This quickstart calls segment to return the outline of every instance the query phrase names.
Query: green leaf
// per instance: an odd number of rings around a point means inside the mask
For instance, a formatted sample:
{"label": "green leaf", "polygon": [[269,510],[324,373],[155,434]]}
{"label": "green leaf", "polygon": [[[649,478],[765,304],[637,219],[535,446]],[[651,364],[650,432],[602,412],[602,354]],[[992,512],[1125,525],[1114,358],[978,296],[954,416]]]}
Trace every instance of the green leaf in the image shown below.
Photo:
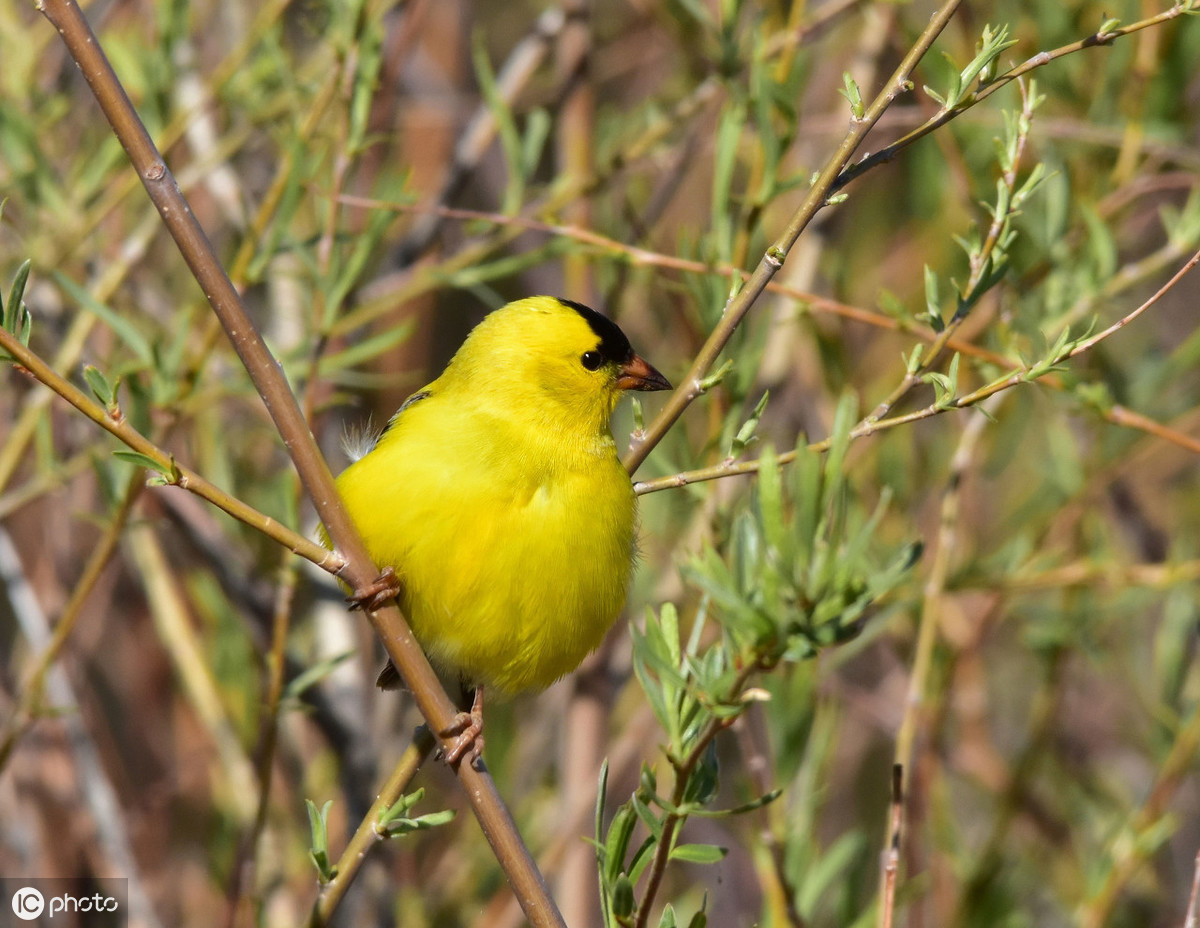
{"label": "green leaf", "polygon": [[831,891],[836,881],[845,878],[855,860],[860,859],[866,849],[866,842],[861,833],[852,831],[843,834],[813,860],[811,864],[805,871],[801,884],[797,887],[798,903],[801,911],[807,913],[815,910],[822,898]]}
{"label": "green leaf", "polygon": [[985,25],[976,55],[960,74],[960,84],[964,87],[971,87],[977,78],[989,79],[994,71],[994,63],[1002,52],[1016,44],[1015,40],[1008,39],[1008,26],[1001,26],[994,30],[989,26]]}
{"label": "green leaf", "polygon": [[10,289],[8,301],[4,308],[4,328],[17,335],[17,326],[20,316],[20,310],[23,305],[23,297],[31,267],[31,259],[27,259],[19,266]]}
{"label": "green leaf", "polygon": [[606,801],[606,796],[609,768],[609,761],[606,755],[602,763],[597,789],[597,795],[594,819],[594,837],[597,850],[598,863],[602,865],[604,861],[603,856],[602,832]]}
{"label": "green leaf", "polygon": [[659,614],[659,625],[661,629],[662,640],[666,647],[670,662],[673,667],[679,666],[682,657],[679,632],[678,615],[674,603],[667,602],[662,605]]}
{"label": "green leaf", "polygon": [[663,822],[639,795],[635,794],[631,799],[631,805],[637,816],[643,823],[656,841],[662,837]]}
{"label": "green leaf", "polygon": [[447,809],[436,812],[423,814],[412,821],[420,829],[425,829],[441,825],[452,821],[456,816],[457,812],[453,809]]}
{"label": "green leaf", "polygon": [[717,255],[723,262],[732,258],[733,219],[729,212],[730,206],[737,198],[733,191],[733,178],[740,144],[746,121],[745,107],[741,103],[731,102],[723,108],[717,130],[714,156],[713,181],[712,225]]}
{"label": "green leaf", "polygon": [[924,275],[926,299],[926,319],[934,330],[939,333],[944,330],[945,324],[941,314],[938,277],[933,269],[926,265],[924,271]]}
{"label": "green leaf", "polygon": [[699,762],[691,773],[684,788],[684,802],[705,805],[715,799],[719,786],[719,768],[715,745],[715,741],[710,741]]}
{"label": "green leaf", "polygon": [[648,836],[642,843],[630,859],[628,870],[629,879],[636,884],[647,865],[652,861],[654,851],[658,844],[658,840],[653,836]]}
{"label": "green leaf", "polygon": [[635,433],[643,433],[645,428],[645,420],[642,403],[637,397],[632,397],[630,405]]}
{"label": "green leaf", "polygon": [[[0,303],[0,324],[23,345],[28,345],[32,329],[32,316],[23,299],[23,295],[32,262],[28,259],[21,264],[14,278],[7,305]],[[16,360],[6,352],[0,352],[0,359]]]}
{"label": "green leaf", "polygon": [[629,842],[638,817],[631,804],[626,803],[619,808],[609,829],[604,851],[604,885],[613,885],[623,870]]}
{"label": "green leaf", "polygon": [[158,460],[142,453],[128,449],[113,450],[113,456],[161,475],[172,483],[179,481],[179,474],[172,458],[168,465],[164,465]]}
{"label": "green leaf", "polygon": [[825,461],[825,475],[822,504],[827,511],[836,494],[840,494],[843,481],[844,460],[850,443],[850,432],[856,419],[857,397],[853,392],[847,391],[840,397],[835,412],[831,441],[831,446]]}
{"label": "green leaf", "polygon": [[849,101],[853,117],[857,120],[861,120],[865,114],[865,109],[861,93],[857,84],[852,78],[848,71],[843,73],[843,82],[844,86],[838,91]]}
{"label": "green leaf", "polygon": [[675,847],[671,852],[668,859],[700,864],[711,864],[719,862],[728,854],[728,849],[714,845],[694,844],[686,844]]}
{"label": "green leaf", "polygon": [[781,474],[774,448],[767,444],[759,455],[759,477],[757,489],[758,506],[761,517],[765,539],[769,547],[782,556],[786,555],[787,544],[785,533]]}
{"label": "green leaf", "polygon": [[305,799],[310,825],[312,847],[317,850],[327,850],[327,817],[333,801],[328,799],[319,811],[312,799]]}
{"label": "green leaf", "polygon": [[700,380],[699,387],[701,392],[707,392],[715,386],[722,382],[733,368],[734,364],[733,360],[727,359],[718,369]]}
{"label": "green leaf", "polygon": [[953,108],[962,100],[963,82],[961,73],[956,72],[951,74],[950,79],[950,85],[946,93],[945,100],[945,104],[947,108]]}
{"label": "green leaf", "polygon": [[424,797],[424,788],[420,788],[412,793],[404,794],[389,808],[380,812],[379,823],[385,823],[404,815]]}
{"label": "green leaf", "polygon": [[115,390],[101,371],[93,365],[85,365],[83,369],[83,377],[97,400],[110,409],[114,405],[115,397]]}
{"label": "green leaf", "polygon": [[521,161],[520,167],[525,178],[530,179],[535,176],[553,124],[551,117],[543,107],[536,107],[526,114],[525,132],[522,140]]}
{"label": "green leaf", "polygon": [[728,809],[692,809],[690,814],[698,816],[713,818],[745,814],[763,807],[777,799],[783,793],[782,789],[775,789],[747,803]]}
{"label": "green leaf", "polygon": [[646,762],[643,762],[639,779],[639,788],[647,793],[652,794],[657,793],[657,778],[655,769]]}
{"label": "green leaf", "polygon": [[631,623],[629,627],[633,647],[635,673],[656,718],[664,730],[671,731],[674,715],[669,709],[659,680],[651,675],[648,664],[648,649],[645,644],[645,636]]}
{"label": "green leaf", "polygon": [[1026,179],[1013,195],[1013,209],[1019,209],[1026,199],[1042,186],[1047,177],[1044,163],[1040,162],[1034,165]]}
{"label": "green leaf", "polygon": [[611,907],[614,915],[619,918],[627,917],[634,911],[634,895],[632,883],[626,875],[622,874],[617,879],[612,891],[611,900]]}
{"label": "green leaf", "polygon": [[341,251],[337,252],[338,258],[331,274],[326,277],[325,316],[322,322],[322,328],[327,331],[342,311],[346,296],[359,281],[367,265],[378,254],[378,244],[394,219],[394,214],[386,210],[375,210],[370,213],[366,228],[355,235],[348,255]]}
{"label": "green leaf", "polygon": [[336,868],[331,865],[328,854],[327,833],[327,819],[333,800],[327,800],[319,810],[313,801],[306,798],[305,800],[310,826],[311,839],[310,856],[318,871],[319,878],[323,882],[327,882],[336,876]]}
{"label": "green leaf", "polygon": [[731,460],[741,456],[747,445],[754,440],[757,428],[767,404],[769,396],[769,391],[765,391],[751,415],[743,424],[733,440],[727,457]]}
{"label": "green leaf", "polygon": [[414,818],[401,814],[391,816],[391,810],[381,816],[381,820],[376,831],[389,838],[401,837],[414,832],[428,830],[448,823],[456,817],[456,810],[448,809],[432,813],[428,813]]}

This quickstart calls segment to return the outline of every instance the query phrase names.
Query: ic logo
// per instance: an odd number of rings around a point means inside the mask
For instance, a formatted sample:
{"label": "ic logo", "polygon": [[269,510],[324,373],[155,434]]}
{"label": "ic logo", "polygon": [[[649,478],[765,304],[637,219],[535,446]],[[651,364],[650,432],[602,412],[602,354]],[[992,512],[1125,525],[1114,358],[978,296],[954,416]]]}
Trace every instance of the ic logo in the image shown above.
{"label": "ic logo", "polygon": [[12,908],[17,917],[26,921],[30,921],[38,917],[42,912],[45,906],[43,896],[37,889],[30,887],[24,887],[15,893],[12,900]]}

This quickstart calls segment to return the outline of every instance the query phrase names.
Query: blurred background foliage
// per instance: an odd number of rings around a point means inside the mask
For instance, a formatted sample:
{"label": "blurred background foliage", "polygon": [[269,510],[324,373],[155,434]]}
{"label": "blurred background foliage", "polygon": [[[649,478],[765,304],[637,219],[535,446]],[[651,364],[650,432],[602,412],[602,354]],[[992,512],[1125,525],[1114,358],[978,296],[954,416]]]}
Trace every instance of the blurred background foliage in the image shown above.
{"label": "blurred background foliage", "polygon": [[[1126,316],[1180,267],[1200,242],[1200,22],[1171,15],[1157,25],[1051,60],[1025,99],[1014,81],[847,185],[807,230],[720,359],[729,363],[637,473],[639,481],[764,454],[764,470],[642,496],[641,557],[625,621],[580,673],[540,696],[490,708],[486,759],[573,928],[644,916],[717,925],[860,925],[878,920],[893,761],[905,764],[897,925],[1182,925],[1200,841],[1200,674],[1196,666],[1200,419],[1196,278],[1186,278],[1141,318],[1037,382],[994,393],[981,412],[953,401]],[[787,221],[852,120],[853,83],[869,102],[928,21],[931,4],[834,0],[814,4],[571,0],[562,7],[421,0],[353,3],[110,0],[87,6],[95,30],[297,390],[336,471],[344,431],[379,422],[439,370],[473,322],[508,299],[548,291],[604,308],[652,363],[677,382],[722,313],[733,268],[752,269]],[[129,876],[136,924],[301,924],[317,891],[305,799],[328,807],[328,852],[337,857],[419,721],[404,698],[373,690],[380,651],[329,580],[310,574],[261,536],[173,488],[148,489],[113,441],[9,366],[0,393],[0,720],[0,872],[7,876]],[[0,291],[28,257],[32,347],[82,386],[85,363],[117,382],[121,413],[184,463],[278,520],[309,532],[313,521],[270,424],[68,55],[31,4],[0,0]],[[521,918],[469,814],[375,849],[335,918],[342,925],[513,925]],[[1176,7],[1154,2],[1030,2],[966,3],[859,152],[876,152],[933,116],[973,56],[986,27],[1009,31],[990,73]],[[949,324],[957,341],[894,404],[897,415],[938,403],[941,413],[851,440],[851,429],[904,383],[912,350]],[[464,806],[447,771],[428,763],[414,814]],[[1041,181],[1005,220],[1000,252],[985,247],[994,209],[1041,167]],[[656,899],[645,896],[666,819],[670,839]],[[660,401],[618,420],[619,443]],[[272,698],[269,669],[280,658],[290,685]],[[602,759],[607,758],[603,810],[593,823]],[[802,449],[832,435],[828,456]]]}

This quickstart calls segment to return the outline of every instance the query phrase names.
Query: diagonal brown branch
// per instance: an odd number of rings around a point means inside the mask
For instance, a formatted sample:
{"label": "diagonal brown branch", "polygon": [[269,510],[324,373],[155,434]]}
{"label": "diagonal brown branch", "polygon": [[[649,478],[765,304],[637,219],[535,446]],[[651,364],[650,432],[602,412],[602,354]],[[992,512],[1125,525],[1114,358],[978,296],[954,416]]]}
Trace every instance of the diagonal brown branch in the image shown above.
{"label": "diagonal brown branch", "polygon": [[[347,563],[340,576],[353,587],[367,586],[378,574],[339,498],[332,477],[279,366],[245,312],[237,292],[130,101],[79,7],[71,0],[42,0],[38,6],[58,31],[88,83],[185,260],[205,294],[269,412],[324,525]],[[457,773],[477,818],[528,918],[536,926],[562,925],[559,913],[488,772],[461,763]],[[367,615],[413,693],[419,707],[435,731],[447,730],[456,711],[397,607],[391,606]]]}
{"label": "diagonal brown branch", "polygon": [[867,134],[897,96],[911,88],[910,74],[960,6],[961,0],[946,0],[937,11],[883,88],[860,118],[853,121],[850,130],[818,176],[803,203],[792,217],[784,231],[764,255],[744,286],[727,304],[721,319],[701,349],[689,370],[658,416],[644,433],[635,436],[623,463],[632,474],[693,401],[703,393],[701,383],[751,307],[783,264],[791,248],[819,210],[825,206],[837,178]]}

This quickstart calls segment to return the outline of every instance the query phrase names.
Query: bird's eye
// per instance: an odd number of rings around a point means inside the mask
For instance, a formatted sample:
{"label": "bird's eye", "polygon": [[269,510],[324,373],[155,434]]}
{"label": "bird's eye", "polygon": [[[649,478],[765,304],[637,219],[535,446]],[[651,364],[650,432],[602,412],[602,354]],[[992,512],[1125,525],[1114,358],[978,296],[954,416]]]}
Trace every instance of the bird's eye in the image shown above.
{"label": "bird's eye", "polygon": [[587,351],[582,355],[581,360],[582,365],[589,371],[595,371],[602,365],[603,361],[602,355],[597,351]]}

